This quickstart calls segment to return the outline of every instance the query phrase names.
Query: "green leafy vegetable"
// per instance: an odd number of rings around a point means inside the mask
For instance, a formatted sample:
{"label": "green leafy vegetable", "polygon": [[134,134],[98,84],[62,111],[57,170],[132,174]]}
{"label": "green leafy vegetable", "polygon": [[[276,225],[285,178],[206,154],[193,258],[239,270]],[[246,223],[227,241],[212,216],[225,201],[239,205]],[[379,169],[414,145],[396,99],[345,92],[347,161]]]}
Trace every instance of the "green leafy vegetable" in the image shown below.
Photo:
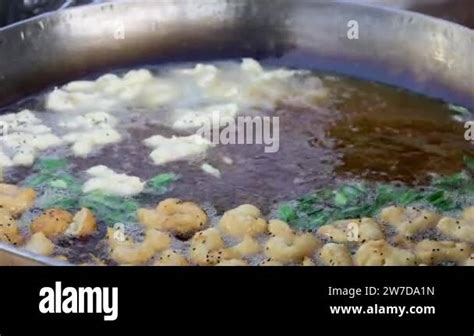
{"label": "green leafy vegetable", "polygon": [[172,173],[165,173],[156,176],[152,178],[148,181],[147,186],[157,193],[160,194],[166,193],[169,189],[172,183],[177,181],[179,178],[176,174]]}
{"label": "green leafy vegetable", "polygon": [[[327,188],[305,196],[292,203],[285,203],[278,209],[279,218],[298,228],[314,228],[335,220],[364,217],[372,217],[378,214],[381,209],[390,205],[407,206],[416,204],[430,206],[441,212],[459,210],[466,206],[465,200],[474,198],[474,180],[468,170],[452,175],[434,179],[431,184],[423,188],[419,188],[404,186],[396,186],[389,184],[352,183],[344,184],[333,190]],[[474,171],[474,158],[465,157],[466,169]]]}
{"label": "green leafy vegetable", "polygon": [[347,205],[347,204],[349,201],[349,200],[345,194],[340,191],[336,191],[335,194],[334,200],[334,204],[341,207]]}
{"label": "green leafy vegetable", "polygon": [[28,177],[24,182],[25,185],[33,188],[37,188],[43,185],[52,178],[48,175],[32,175]]}
{"label": "green leafy vegetable", "polygon": [[101,192],[91,192],[80,197],[78,204],[80,208],[84,207],[90,209],[99,219],[104,220],[106,224],[111,226],[117,223],[126,223],[135,220],[135,214],[139,207],[139,204],[131,198],[126,198],[108,195]]}
{"label": "green leafy vegetable", "polygon": [[469,171],[474,172],[474,157],[469,156],[465,155],[467,156],[464,156],[464,162],[466,166]]}
{"label": "green leafy vegetable", "polygon": [[471,114],[469,110],[467,108],[460,106],[452,104],[448,104],[448,108],[452,111],[459,115],[463,116],[467,116],[467,117],[471,116]]}
{"label": "green leafy vegetable", "polygon": [[320,212],[318,213],[313,215],[309,217],[309,225],[307,225],[303,222],[300,222],[300,227],[304,228],[308,228],[320,226],[327,222],[330,217],[331,217],[330,213]]}
{"label": "green leafy vegetable", "polygon": [[68,184],[65,180],[61,179],[57,179],[49,182],[49,185],[55,188],[63,189],[67,189],[68,188]]}
{"label": "green leafy vegetable", "polygon": [[282,205],[279,209],[279,217],[283,220],[288,222],[296,219],[296,213],[294,209],[288,204],[284,204],[286,205]]}
{"label": "green leafy vegetable", "polygon": [[415,190],[409,189],[410,190],[403,191],[400,196],[395,198],[394,200],[398,205],[402,206],[406,206],[410,204],[412,204],[423,199],[423,195]]}
{"label": "green leafy vegetable", "polygon": [[434,180],[433,185],[441,189],[446,190],[455,190],[461,188],[467,183],[468,183],[472,180],[471,179],[466,172],[462,172],[449,176],[438,178]]}
{"label": "green leafy vegetable", "polygon": [[77,210],[78,208],[78,199],[76,198],[67,197],[59,196],[53,196],[49,198],[46,201],[41,204],[43,208],[47,209],[49,208],[53,208],[67,210]]}
{"label": "green leafy vegetable", "polygon": [[45,159],[41,159],[37,162],[36,167],[43,173],[54,172],[58,170],[66,168],[68,163],[67,160],[63,159],[47,158],[43,158]]}
{"label": "green leafy vegetable", "polygon": [[34,168],[37,172],[26,179],[24,183],[26,185],[36,189],[48,187],[63,189],[68,189],[69,191],[77,193],[80,189],[80,183],[76,178],[66,171],[68,163],[63,159],[45,158],[40,160],[36,163]]}

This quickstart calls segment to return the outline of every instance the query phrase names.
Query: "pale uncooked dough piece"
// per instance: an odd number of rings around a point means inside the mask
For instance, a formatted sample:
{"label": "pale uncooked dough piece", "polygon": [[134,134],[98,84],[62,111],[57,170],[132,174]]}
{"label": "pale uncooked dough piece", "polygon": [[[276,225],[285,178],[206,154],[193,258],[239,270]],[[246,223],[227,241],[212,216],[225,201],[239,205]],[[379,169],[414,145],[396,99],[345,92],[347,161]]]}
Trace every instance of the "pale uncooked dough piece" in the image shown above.
{"label": "pale uncooked dough piece", "polygon": [[374,220],[370,218],[363,218],[357,219],[340,220],[327,225],[321,226],[318,231],[318,233],[328,238],[332,241],[338,243],[344,243],[351,242],[364,243],[370,240],[377,240],[384,239],[385,237],[379,224]]}
{"label": "pale uncooked dough piece", "polygon": [[214,145],[208,140],[200,135],[194,134],[189,136],[172,136],[170,139],[160,135],[155,135],[144,140],[144,144],[148,147],[152,148],[153,150],[150,155],[150,157],[155,165],[162,165],[170,162],[186,160],[195,158],[195,157],[206,153],[208,149]]}
{"label": "pale uncooked dough piece", "polygon": [[0,167],[23,166],[31,166],[39,155],[41,151],[61,145],[62,141],[59,137],[52,133],[50,128],[42,124],[42,122],[32,111],[24,110],[16,113],[12,113],[0,116]]}
{"label": "pale uncooked dough piece", "polygon": [[228,64],[221,67],[199,64],[190,69],[178,69],[173,72],[187,81],[194,82],[202,91],[202,96],[213,101],[221,101],[234,103],[242,107],[251,107],[272,108],[277,103],[284,100],[297,100],[302,103],[309,103],[323,99],[327,96],[327,91],[323,86],[321,80],[306,71],[298,71],[281,68],[277,69],[266,70],[254,59],[246,58],[239,64]]}
{"label": "pale uncooked dough piece", "polygon": [[224,127],[234,120],[238,112],[238,105],[234,103],[230,103],[228,104],[211,105],[203,108],[191,109],[179,109],[175,111],[175,115],[178,117],[174,123],[172,128],[179,130],[190,130],[197,129],[201,127]]}
{"label": "pale uncooked dough piece", "polygon": [[115,117],[108,113],[100,111],[91,112],[84,115],[80,115],[72,118],[70,117],[64,118],[64,121],[59,122],[59,126],[68,129],[108,129],[117,125],[119,123]]}
{"label": "pale uncooked dough piece", "polygon": [[349,250],[346,245],[333,243],[329,243],[324,245],[320,251],[320,259],[323,265],[330,266],[352,266],[353,262],[351,254]]}
{"label": "pale uncooked dough piece", "polygon": [[461,218],[460,219],[456,219],[449,217],[445,217],[440,220],[437,227],[440,232],[453,239],[470,243],[474,243],[474,207],[470,207],[465,209]]}
{"label": "pale uncooked dough piece", "polygon": [[205,163],[201,165],[201,170],[205,173],[210,175],[216,178],[221,178],[221,172],[216,168],[207,163]]}
{"label": "pale uncooked dough piece", "polygon": [[193,68],[175,69],[174,73],[184,76],[189,80],[190,79],[194,80],[202,89],[207,87],[216,80],[219,74],[219,69],[215,65],[207,64],[198,64]]}
{"label": "pale uncooked dough piece", "polygon": [[132,70],[123,76],[112,74],[106,74],[94,81],[75,81],[56,89],[46,96],[46,108],[65,115],[98,111],[109,112],[122,111],[128,108],[147,110],[155,110],[160,107],[167,106],[176,111],[177,120],[171,120],[171,126],[181,129],[201,126],[203,119],[218,107],[222,116],[233,118],[239,109],[274,108],[278,102],[285,101],[303,104],[316,104],[328,96],[328,91],[323,85],[322,81],[308,71],[294,70],[282,68],[265,70],[255,59],[246,58],[240,62],[226,62],[221,65],[205,64],[197,64],[191,68],[177,67],[156,75],[145,69]]}
{"label": "pale uncooked dough piece", "polygon": [[219,223],[219,228],[223,234],[234,237],[242,238],[246,236],[254,237],[266,231],[267,227],[266,220],[262,218],[260,210],[254,206],[249,204],[245,204],[233,209],[225,212]]}
{"label": "pale uncooked dough piece", "polygon": [[238,91],[243,103],[271,108],[277,103],[283,101],[295,102],[301,104],[315,103],[327,97],[328,92],[323,86],[319,78],[312,76],[306,71],[298,71],[285,69],[265,70],[256,60],[246,58],[242,61],[241,65],[243,85],[240,85]]}
{"label": "pale uncooked dough piece", "polygon": [[418,232],[435,227],[440,217],[439,215],[431,211],[420,209],[413,207],[404,208],[393,206],[382,209],[380,215],[380,219],[390,225],[396,228],[399,233],[406,236],[412,236]]}
{"label": "pale uncooked dough piece", "polygon": [[115,171],[103,165],[99,165],[88,169],[87,174],[91,176],[85,183],[82,189],[84,193],[89,193],[95,191],[100,191],[106,194],[124,197],[133,196],[141,193],[146,183],[141,181],[139,177],[116,173]]}
{"label": "pale uncooked dough piece", "polygon": [[169,82],[153,76],[149,70],[143,69],[131,70],[122,77],[112,74],[107,74],[100,77],[94,81],[78,81],[72,82],[64,86],[59,89],[57,88],[48,95],[46,101],[46,108],[58,112],[67,113],[90,112],[98,109],[104,111],[112,111],[128,107],[143,108],[155,108],[171,102],[175,100],[180,96],[179,87]]}
{"label": "pale uncooked dough piece", "polygon": [[73,131],[67,134],[63,137],[63,141],[71,145],[71,149],[74,155],[77,157],[85,158],[95,150],[104,147],[102,146],[118,143],[122,140],[121,134],[116,130],[112,128],[102,129],[98,128],[96,129],[86,129],[79,131]]}
{"label": "pale uncooked dough piece", "polygon": [[67,114],[62,116],[63,120],[59,122],[59,126],[69,131],[62,138],[66,143],[70,144],[74,155],[77,157],[86,157],[93,151],[106,145],[120,142],[122,139],[122,135],[114,128],[118,123],[117,119],[110,114],[102,111],[97,111],[73,117]]}
{"label": "pale uncooked dough piece", "polygon": [[469,258],[472,253],[472,249],[468,243],[459,243],[447,241],[442,241],[424,240],[415,245],[415,253],[419,262],[429,265],[438,264],[444,262],[452,262],[460,264]]}
{"label": "pale uncooked dough piece", "polygon": [[369,241],[361,245],[354,256],[355,265],[360,266],[411,266],[416,264],[416,257],[411,251],[394,247],[384,240],[376,240],[372,241]]}

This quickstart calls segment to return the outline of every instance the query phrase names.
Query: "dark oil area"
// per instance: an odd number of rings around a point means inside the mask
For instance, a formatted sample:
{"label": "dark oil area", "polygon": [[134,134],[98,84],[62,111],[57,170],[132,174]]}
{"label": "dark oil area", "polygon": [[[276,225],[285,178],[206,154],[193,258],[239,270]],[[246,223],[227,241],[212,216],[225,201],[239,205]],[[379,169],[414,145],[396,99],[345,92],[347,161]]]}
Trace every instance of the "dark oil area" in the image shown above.
{"label": "dark oil area", "polygon": [[335,168],[337,175],[384,181],[399,181],[409,184],[425,184],[432,174],[447,175],[461,171],[464,167],[463,159],[464,155],[474,155],[474,146],[464,139],[464,122],[454,121],[453,113],[446,104],[399,89],[374,83],[348,79],[325,83],[335,97],[333,106],[339,115],[336,122],[327,129],[327,135],[336,141],[334,148],[341,156],[341,164]]}

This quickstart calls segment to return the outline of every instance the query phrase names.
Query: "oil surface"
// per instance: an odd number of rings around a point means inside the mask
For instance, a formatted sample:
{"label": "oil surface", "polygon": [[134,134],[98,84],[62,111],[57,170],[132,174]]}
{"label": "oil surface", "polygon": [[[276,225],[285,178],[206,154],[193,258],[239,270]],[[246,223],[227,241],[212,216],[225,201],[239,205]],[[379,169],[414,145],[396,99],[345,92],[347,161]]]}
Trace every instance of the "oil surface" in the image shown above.
{"label": "oil surface", "polygon": [[[164,172],[174,172],[180,175],[180,180],[166,197],[174,197],[213,204],[219,213],[244,203],[256,204],[265,212],[269,211],[275,203],[285,200],[289,200],[316,189],[334,184],[343,179],[362,179],[378,181],[395,181],[415,185],[424,183],[434,174],[446,175],[458,172],[463,168],[463,155],[474,154],[473,146],[464,139],[464,123],[455,119],[455,113],[449,109],[447,104],[389,86],[347,78],[317,74],[329,90],[328,100],[313,105],[288,103],[278,104],[275,109],[258,111],[260,115],[276,116],[280,117],[280,150],[276,153],[264,153],[264,145],[220,145],[210,149],[205,159],[176,162],[160,166],[153,165],[148,156],[151,150],[143,145],[143,140],[155,134],[170,136],[178,133],[160,122],[170,111],[152,111],[146,114],[141,111],[127,110],[120,114],[126,134],[122,142],[104,147],[85,159],[75,158],[66,150],[45,152],[45,155],[53,154],[68,157],[73,171],[78,174],[95,165],[105,165],[117,171],[147,179]],[[12,112],[24,106],[39,111],[44,110],[44,96],[29,97],[19,105],[7,108]],[[18,184],[32,172],[30,168],[16,168],[6,172],[6,181]],[[204,173],[199,167],[204,161],[219,169],[223,176],[219,179]],[[53,123],[56,115],[52,112],[44,111],[43,116]],[[232,164],[227,164],[223,158],[231,158]],[[248,112],[254,116],[255,111]]]}

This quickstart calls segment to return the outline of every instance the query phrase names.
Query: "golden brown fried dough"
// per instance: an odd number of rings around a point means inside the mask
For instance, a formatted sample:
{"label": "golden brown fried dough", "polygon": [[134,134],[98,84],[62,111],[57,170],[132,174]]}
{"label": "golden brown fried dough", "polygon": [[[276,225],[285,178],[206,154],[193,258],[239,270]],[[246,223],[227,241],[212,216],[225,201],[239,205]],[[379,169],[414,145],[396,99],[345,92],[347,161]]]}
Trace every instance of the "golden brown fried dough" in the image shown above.
{"label": "golden brown fried dough", "polygon": [[254,237],[266,231],[267,225],[266,221],[262,217],[260,210],[254,206],[249,204],[245,204],[224,213],[219,223],[219,228],[223,234],[233,237],[242,238],[246,236]]}
{"label": "golden brown fried dough", "polygon": [[408,237],[412,236],[418,232],[435,227],[440,217],[439,215],[433,212],[416,208],[415,207],[403,208],[392,206],[382,210],[380,214],[380,219],[390,225],[396,228],[399,233]]}
{"label": "golden brown fried dough", "polygon": [[469,208],[465,209],[461,218],[457,219],[449,217],[445,217],[440,220],[437,227],[440,232],[453,239],[470,243],[474,243],[474,206]]}
{"label": "golden brown fried dough", "polygon": [[415,265],[416,261],[415,255],[411,251],[394,247],[384,240],[377,240],[375,241],[369,241],[361,245],[354,256],[355,265],[360,266],[410,266]]}
{"label": "golden brown fried dough", "polygon": [[423,240],[416,245],[415,252],[417,258],[419,262],[429,265],[438,264],[444,262],[453,262],[460,264],[470,257],[472,249],[467,243],[459,243],[447,241],[443,241]]}
{"label": "golden brown fried dough", "polygon": [[161,255],[158,260],[155,261],[154,266],[188,266],[189,264],[187,260],[179,253],[173,250],[169,249],[167,249],[161,253]]}
{"label": "golden brown fried dough", "polygon": [[19,215],[32,206],[36,198],[36,193],[33,189],[29,188],[21,188],[14,185],[0,183],[0,209],[3,209],[15,215]]}
{"label": "golden brown fried dough", "polygon": [[112,241],[111,252],[111,258],[119,264],[130,265],[138,265],[146,263],[153,257],[155,253],[168,249],[171,243],[171,239],[169,235],[154,229],[147,229],[143,242],[139,243],[134,243],[129,241],[115,242]]}
{"label": "golden brown fried dough", "polygon": [[72,214],[67,211],[60,209],[48,209],[41,215],[32,221],[31,228],[32,233],[43,232],[45,236],[51,239],[56,237],[64,233],[70,224],[73,220]]}
{"label": "golden brown fried dough", "polygon": [[293,263],[302,262],[305,257],[309,257],[314,254],[314,252],[319,245],[319,242],[316,237],[309,233],[298,235],[293,232],[287,224],[281,221],[272,221],[270,224],[270,231],[277,234],[270,238],[265,245],[265,255],[273,260],[286,264],[289,263]]}
{"label": "golden brown fried dough", "polygon": [[14,245],[18,245],[22,243],[23,239],[21,234],[17,223],[14,217],[7,211],[3,209],[0,209],[0,241]]}
{"label": "golden brown fried dough", "polygon": [[23,247],[25,249],[31,252],[43,255],[45,256],[49,256],[53,254],[54,252],[55,247],[53,243],[46,236],[43,232],[37,232],[32,235],[28,241]]}
{"label": "golden brown fried dough", "polygon": [[220,234],[218,230],[214,228],[212,228],[196,233],[191,240],[191,243],[189,253],[190,260],[195,264],[204,266],[209,265],[214,265],[225,259],[229,259],[222,256],[224,252],[222,250],[224,247],[224,243]]}
{"label": "golden brown fried dough", "polygon": [[320,259],[323,265],[330,266],[353,266],[353,261],[350,252],[346,245],[333,243],[329,243],[324,245],[320,252]]}
{"label": "golden brown fried dough", "polygon": [[139,209],[137,213],[139,222],[148,227],[170,232],[178,236],[182,236],[187,237],[204,228],[207,224],[208,219],[206,214],[197,204],[190,202],[186,202],[176,199],[168,199],[159,203],[156,209]]}
{"label": "golden brown fried dough", "polygon": [[218,263],[216,266],[248,266],[247,262],[243,261],[245,260],[237,259],[228,259],[230,260],[225,260]]}
{"label": "golden brown fried dough", "polygon": [[75,215],[72,222],[68,227],[65,233],[68,235],[78,237],[84,237],[89,236],[95,233],[97,228],[96,219],[93,213],[87,208],[83,208]]}
{"label": "golden brown fried dough", "polygon": [[358,219],[340,220],[327,225],[321,226],[317,232],[334,242],[339,243],[355,242],[362,243],[371,240],[379,240],[385,238],[380,225],[374,220],[370,218],[362,218]]}

